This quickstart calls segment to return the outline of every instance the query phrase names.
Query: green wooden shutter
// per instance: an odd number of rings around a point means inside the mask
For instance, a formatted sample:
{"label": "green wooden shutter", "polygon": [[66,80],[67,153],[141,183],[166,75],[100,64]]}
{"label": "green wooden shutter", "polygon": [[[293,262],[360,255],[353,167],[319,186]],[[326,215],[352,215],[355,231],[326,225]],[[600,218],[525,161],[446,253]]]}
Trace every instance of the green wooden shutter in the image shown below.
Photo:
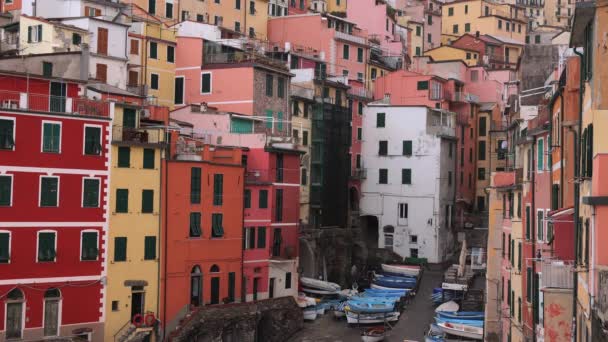
{"label": "green wooden shutter", "polygon": [[283,189],[276,189],[275,196],[276,196],[275,201],[275,219],[277,222],[281,222],[283,217]]}
{"label": "green wooden shutter", "polygon": [[154,169],[155,165],[155,150],[153,149],[144,149],[143,152],[143,168],[146,169]]}
{"label": "green wooden shutter", "polygon": [[385,113],[377,113],[376,118],[376,127],[385,127]]}
{"label": "green wooden shutter", "polygon": [[191,168],[191,179],[190,202],[193,204],[197,204],[201,202],[201,168],[196,167],[192,167],[194,168]]}
{"label": "green wooden shutter", "polygon": [[82,235],[82,239],[81,260],[97,260],[98,254],[98,247],[97,243],[98,237],[98,232],[84,232]]}
{"label": "green wooden shutter", "polygon": [[259,195],[259,208],[262,209],[268,208],[268,190],[260,190]]}
{"label": "green wooden shutter", "polygon": [[223,226],[223,215],[218,213],[214,213],[213,215],[212,213],[212,237],[223,237],[224,233]]}
{"label": "green wooden shutter", "polygon": [[408,141],[403,141],[403,155],[407,156],[411,156],[412,154],[412,141]]}
{"label": "green wooden shutter", "polygon": [[236,276],[235,272],[229,272],[228,287],[228,298],[230,302],[234,302],[235,298],[235,290]]}
{"label": "green wooden shutter", "polygon": [[518,244],[518,270],[521,270],[522,260],[522,244],[520,241]]}
{"label": "green wooden shutter", "polygon": [[411,169],[402,169],[402,184],[411,184]]}
{"label": "green wooden shutter", "polygon": [[539,291],[540,275],[537,273],[533,275],[534,282],[533,280],[533,313],[534,323],[537,324],[539,323],[539,316],[540,296]]}
{"label": "green wooden shutter", "polygon": [[154,207],[154,191],[152,190],[142,190],[142,205],[141,212],[144,213],[153,213]]}
{"label": "green wooden shutter", "polygon": [[266,128],[271,129],[273,128],[273,111],[271,110],[266,110]]}
{"label": "green wooden shutter", "polygon": [[123,123],[122,121],[123,128],[136,128],[136,121],[137,117],[136,110],[132,108],[124,108],[123,115]]}
{"label": "green wooden shutter", "polygon": [[0,263],[8,263],[10,260],[10,255],[9,251],[10,247],[10,234],[8,233],[0,233]]}
{"label": "green wooden shutter", "polygon": [[244,192],[244,208],[251,208],[251,190],[247,189]]}
{"label": "green wooden shutter", "polygon": [[127,213],[128,211],[128,196],[129,190],[127,189],[117,189],[116,192],[116,212],[119,213]]}
{"label": "green wooden shutter", "polygon": [[130,167],[130,149],[131,148],[122,146],[123,147],[118,147],[118,167]]}
{"label": "green wooden shutter", "polygon": [[214,188],[213,205],[217,206],[221,206],[223,203],[223,175],[221,174],[214,174]]}
{"label": "green wooden shutter", "polygon": [[7,206],[11,205],[11,201],[12,181],[12,177],[8,176],[0,176],[0,206]]}
{"label": "green wooden shutter", "polygon": [[554,184],[552,185],[551,204],[551,209],[553,210],[557,210],[559,205],[559,184]]}
{"label": "green wooden shutter", "polygon": [[587,177],[592,177],[593,169],[593,124],[589,124],[587,129],[588,133],[587,138],[586,150],[587,158],[586,156],[587,163],[585,173]]}
{"label": "green wooden shutter", "polygon": [[257,248],[265,248],[266,246],[266,227],[258,227],[257,233],[258,231],[257,242]]}
{"label": "green wooden shutter", "polygon": [[95,208],[99,206],[99,195],[100,181],[97,179],[84,179],[83,194],[83,207]]}
{"label": "green wooden shutter", "polygon": [[202,214],[193,212],[191,213],[190,214],[190,219],[189,236],[192,237],[200,237],[201,235],[201,215]]}
{"label": "green wooden shutter", "polygon": [[514,264],[515,256],[515,241],[513,240],[511,240],[511,256],[510,260],[511,262],[511,266],[514,267],[515,263]]}
{"label": "green wooden shutter", "polygon": [[277,114],[277,120],[278,122],[277,127],[280,132],[281,131],[283,130],[283,112],[279,111]]}
{"label": "green wooden shutter", "polygon": [[115,237],[114,240],[114,261],[117,262],[126,261],[127,253],[127,237]]}
{"label": "green wooden shutter", "polygon": [[47,152],[58,153],[59,151],[60,139],[61,129],[61,125],[56,123],[43,123],[43,152]]}
{"label": "green wooden shutter", "polygon": [[532,276],[532,269],[531,267],[527,267],[526,278],[526,290],[527,302],[531,302],[532,300],[532,284],[533,280]]}
{"label": "green wooden shutter", "polygon": [[57,206],[58,201],[57,197],[58,193],[58,178],[50,177],[43,177],[41,181],[41,206],[48,206],[53,207]]}
{"label": "green wooden shutter", "polygon": [[145,236],[144,246],[145,244],[144,259],[147,260],[155,260],[156,258],[156,236]]}
{"label": "green wooden shutter", "polygon": [[531,209],[528,205],[526,208],[526,240],[530,240],[531,230],[531,216],[530,209]]}
{"label": "green wooden shutter", "polygon": [[539,171],[543,170],[544,160],[544,142],[541,138],[537,143],[537,170]]}
{"label": "green wooden shutter", "polygon": [[85,154],[90,155],[99,155],[101,152],[101,129],[98,127],[90,127],[86,126],[85,129]]}
{"label": "green wooden shutter", "polygon": [[53,261],[55,260],[55,232],[41,232],[38,236],[39,241],[38,242],[38,261],[44,262]]}

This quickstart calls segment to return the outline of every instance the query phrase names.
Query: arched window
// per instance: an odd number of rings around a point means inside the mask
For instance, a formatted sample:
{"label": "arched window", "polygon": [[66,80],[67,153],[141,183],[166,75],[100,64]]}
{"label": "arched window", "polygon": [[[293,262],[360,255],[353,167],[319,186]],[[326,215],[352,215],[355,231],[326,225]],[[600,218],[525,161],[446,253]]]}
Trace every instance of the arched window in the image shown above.
{"label": "arched window", "polygon": [[61,295],[59,290],[55,288],[50,288],[45,292],[44,297],[44,336],[57,336],[59,333],[59,313],[60,299]]}
{"label": "arched window", "polygon": [[23,334],[22,328],[23,326],[23,314],[24,296],[22,291],[18,289],[14,289],[7,295],[6,312],[6,339],[21,339]]}
{"label": "arched window", "polygon": [[219,266],[218,266],[214,264],[210,269],[211,274],[212,273],[216,273],[220,272],[220,270]]}
{"label": "arched window", "polygon": [[200,267],[197,265],[192,268],[191,275],[191,305],[196,306],[200,306],[202,303],[202,273]]}

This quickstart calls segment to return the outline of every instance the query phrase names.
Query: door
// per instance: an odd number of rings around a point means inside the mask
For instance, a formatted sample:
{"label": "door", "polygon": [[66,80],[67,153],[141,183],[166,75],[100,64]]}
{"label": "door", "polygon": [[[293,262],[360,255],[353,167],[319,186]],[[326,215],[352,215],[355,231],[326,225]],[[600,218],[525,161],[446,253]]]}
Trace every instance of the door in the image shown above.
{"label": "door", "polygon": [[67,91],[65,83],[55,82],[51,82],[50,87],[50,96],[49,111],[54,112],[66,112],[66,99]]}
{"label": "door", "polygon": [[144,311],[144,304],[145,292],[132,292],[131,299],[131,318],[139,314],[139,315],[143,315]]}
{"label": "door", "polygon": [[104,28],[98,28],[97,37],[97,52],[98,54],[107,55],[108,53],[108,29]]}
{"label": "door", "polygon": [[274,298],[275,279],[276,278],[270,278],[269,281],[269,298]]}
{"label": "door", "polygon": [[259,282],[260,278],[254,278],[253,283],[253,299],[254,301],[258,300],[258,296]]}
{"label": "door", "polygon": [[280,257],[281,255],[281,247],[282,239],[281,228],[275,228],[273,232],[273,244],[272,255],[275,257]]}
{"label": "door", "polygon": [[136,128],[136,112],[134,109],[130,108],[124,108],[123,115],[123,123],[122,121],[123,128]]}
{"label": "door", "polygon": [[15,338],[17,339],[22,337],[22,328],[23,324],[22,320],[23,308],[23,302],[17,303],[7,303],[6,333],[6,339]]}
{"label": "door", "polygon": [[220,278],[218,277],[212,277],[211,280],[211,304],[219,304],[220,294]]}
{"label": "door", "polygon": [[59,316],[59,299],[46,299],[44,309],[44,336],[58,336]]}
{"label": "door", "polygon": [[174,104],[183,104],[184,102],[184,77],[176,77],[175,80],[175,85]]}

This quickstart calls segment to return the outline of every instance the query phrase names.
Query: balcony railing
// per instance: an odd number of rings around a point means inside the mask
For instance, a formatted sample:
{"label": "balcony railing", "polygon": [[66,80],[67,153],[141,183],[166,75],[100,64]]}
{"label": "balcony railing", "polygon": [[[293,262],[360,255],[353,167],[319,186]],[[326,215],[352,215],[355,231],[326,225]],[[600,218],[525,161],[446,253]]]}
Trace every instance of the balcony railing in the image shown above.
{"label": "balcony railing", "polygon": [[365,169],[355,169],[351,170],[351,179],[358,180],[366,179],[367,174],[367,170]]}
{"label": "balcony railing", "polygon": [[159,144],[164,142],[164,133],[163,129],[157,128],[134,128],[119,126],[113,126],[112,140],[116,142],[136,143],[143,144]]}
{"label": "balcony railing", "polygon": [[366,45],[366,39],[363,37],[361,37],[338,31],[336,31],[335,34],[335,38],[338,39],[362,45]]}
{"label": "balcony railing", "polygon": [[279,260],[292,260],[297,256],[296,253],[296,248],[292,246],[284,246],[282,243],[272,244],[272,252],[271,259],[276,261]]}
{"label": "balcony railing", "polygon": [[237,51],[238,52],[216,53],[206,54],[203,58],[203,64],[228,64],[251,63],[258,63],[282,69],[287,69],[286,62],[280,60],[276,60],[261,54],[247,52]]}
{"label": "balcony railing", "polygon": [[368,99],[372,99],[373,97],[373,93],[368,89],[364,87],[360,87],[354,86],[351,85],[350,89],[348,90],[348,94],[350,95]]}
{"label": "balcony railing", "polygon": [[94,100],[86,98],[76,98],[60,96],[55,96],[44,94],[39,94],[19,92],[0,90],[0,107],[13,110],[64,113],[79,115],[105,117],[109,117],[110,111],[110,102]]}
{"label": "balcony railing", "polygon": [[473,103],[478,103],[480,98],[476,95],[464,92],[455,92],[452,96],[452,101],[456,102]]}
{"label": "balcony railing", "polygon": [[543,287],[551,288],[572,289],[573,287],[573,267],[572,263],[563,261],[544,261],[541,266],[541,271],[542,283]]}
{"label": "balcony railing", "polygon": [[137,95],[142,96],[147,96],[148,94],[148,86],[146,85],[128,85],[127,88],[128,91]]}

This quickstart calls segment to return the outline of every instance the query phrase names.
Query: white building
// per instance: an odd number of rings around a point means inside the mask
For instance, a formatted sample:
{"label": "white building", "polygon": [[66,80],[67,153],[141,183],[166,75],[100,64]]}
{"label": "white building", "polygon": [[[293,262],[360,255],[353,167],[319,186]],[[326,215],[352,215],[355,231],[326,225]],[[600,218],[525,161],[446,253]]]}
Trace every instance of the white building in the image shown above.
{"label": "white building", "polygon": [[[362,157],[367,169],[367,177],[362,183],[362,196],[360,205],[361,215],[367,217],[363,229],[377,230],[378,247],[392,250],[403,257],[413,257],[426,258],[429,263],[444,262],[450,255],[453,243],[452,216],[455,193],[456,140],[455,131],[455,118],[453,113],[420,106],[400,106],[388,105],[384,100],[371,103],[365,108],[363,116],[363,134]],[[365,236],[375,237],[374,231],[365,231]]]}

